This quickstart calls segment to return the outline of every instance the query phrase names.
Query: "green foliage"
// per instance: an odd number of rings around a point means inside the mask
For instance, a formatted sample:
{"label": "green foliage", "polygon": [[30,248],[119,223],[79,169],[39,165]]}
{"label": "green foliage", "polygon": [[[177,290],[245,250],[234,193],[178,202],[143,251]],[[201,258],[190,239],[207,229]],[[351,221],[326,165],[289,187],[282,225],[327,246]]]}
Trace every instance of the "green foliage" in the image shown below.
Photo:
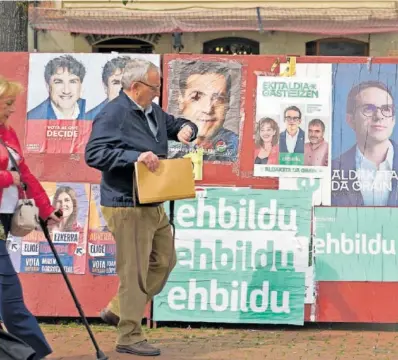
{"label": "green foliage", "polygon": [[17,2],[17,7],[24,10],[24,11],[28,12],[29,2],[27,1],[17,1],[16,4]]}

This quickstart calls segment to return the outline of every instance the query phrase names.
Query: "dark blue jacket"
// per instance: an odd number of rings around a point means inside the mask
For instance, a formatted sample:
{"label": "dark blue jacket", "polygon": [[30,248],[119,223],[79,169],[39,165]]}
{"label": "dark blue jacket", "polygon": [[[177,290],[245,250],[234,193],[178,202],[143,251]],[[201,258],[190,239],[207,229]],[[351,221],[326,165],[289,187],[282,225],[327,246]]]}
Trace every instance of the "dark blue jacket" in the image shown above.
{"label": "dark blue jacket", "polygon": [[[334,182],[339,184],[338,188],[334,189],[332,185],[331,199],[331,206],[353,206],[357,207],[364,206],[363,196],[360,190],[354,188],[354,183],[357,179],[348,179],[348,174],[349,170],[353,170],[356,171],[356,144],[340,156],[332,161],[332,184]],[[396,178],[392,177],[392,187],[389,196],[387,206],[395,207],[398,206],[398,186]],[[392,170],[398,173],[398,144],[390,140],[393,146],[394,152]],[[349,180],[342,180],[346,182],[346,187],[340,186],[340,179],[343,175]]]}
{"label": "dark blue jacket", "polygon": [[[132,188],[132,180],[134,165],[141,153],[149,151],[164,157],[168,154],[168,139],[177,141],[177,134],[183,126],[188,124],[193,130],[191,141],[195,140],[198,130],[197,126],[188,120],[174,117],[163,111],[159,105],[152,103],[152,115],[157,124],[158,131],[155,137],[152,132],[145,115],[131,100],[122,90],[118,97],[109,102],[95,118],[92,127],[92,131],[85,150],[85,160],[88,166],[102,171],[101,188],[101,205],[111,207],[133,207]],[[159,204],[150,204],[154,206]]]}
{"label": "dark blue jacket", "polygon": [[[296,144],[294,151],[294,153],[304,153],[304,152],[305,133],[300,127]],[[281,132],[280,136],[279,149],[280,153],[288,153],[288,151],[286,141],[286,130],[282,132]]]}
{"label": "dark blue jacket", "polygon": [[[56,120],[57,118],[55,113],[52,107],[50,98],[48,98],[37,106],[29,111],[27,114],[27,120]],[[77,120],[85,120],[85,113],[86,99],[79,99],[77,102],[80,112]]]}

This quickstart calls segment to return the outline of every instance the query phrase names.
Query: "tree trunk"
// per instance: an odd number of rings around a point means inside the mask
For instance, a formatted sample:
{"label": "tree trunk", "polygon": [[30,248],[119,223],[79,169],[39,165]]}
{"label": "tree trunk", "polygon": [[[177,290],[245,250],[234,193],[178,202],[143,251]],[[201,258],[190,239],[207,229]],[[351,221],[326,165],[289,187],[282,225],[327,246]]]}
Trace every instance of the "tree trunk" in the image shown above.
{"label": "tree trunk", "polygon": [[28,51],[28,1],[0,1],[0,52],[21,52]]}

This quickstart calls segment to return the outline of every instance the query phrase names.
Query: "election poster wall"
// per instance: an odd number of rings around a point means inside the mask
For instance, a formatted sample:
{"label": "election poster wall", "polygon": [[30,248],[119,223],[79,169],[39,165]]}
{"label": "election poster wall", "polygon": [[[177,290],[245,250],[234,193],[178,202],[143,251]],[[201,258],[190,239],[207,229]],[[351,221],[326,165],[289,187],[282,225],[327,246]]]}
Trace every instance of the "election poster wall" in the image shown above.
{"label": "election poster wall", "polygon": [[337,206],[398,206],[397,183],[398,155],[398,129],[396,125],[396,101],[398,90],[396,83],[396,64],[373,64],[369,66],[365,64],[333,64],[334,80],[333,125],[332,172],[332,181],[331,204]]}
{"label": "election poster wall", "polygon": [[315,207],[315,214],[314,239],[316,258],[315,276],[317,281],[349,281],[398,282],[398,268],[397,259],[398,245],[396,227],[390,225],[396,223],[398,208],[388,208],[366,207],[359,208],[349,207]]}
{"label": "election poster wall", "polygon": [[96,184],[91,184],[91,191],[88,236],[88,272],[94,275],[116,275],[116,262],[115,258],[116,250],[116,245],[113,237],[107,226],[106,222],[101,211],[100,200],[100,186]]}
{"label": "election poster wall", "polygon": [[[62,210],[63,216],[61,222],[49,227],[51,238],[60,257],[66,272],[72,274],[85,274],[86,265],[87,235],[89,204],[90,188],[89,184],[73,183],[42,183],[43,186],[52,203],[53,207]],[[22,238],[21,248],[21,273],[59,273],[60,270],[53,255],[50,247],[42,231],[35,231]]]}
{"label": "election poster wall", "polygon": [[[117,97],[121,88],[121,81],[122,73],[127,61],[133,58],[145,58],[160,67],[160,56],[151,54],[85,54],[31,53],[29,61],[29,79],[26,130],[25,148],[28,153],[60,153],[65,154],[84,153],[84,148],[90,134],[92,121],[108,102]],[[156,103],[160,99],[155,99]]]}
{"label": "election poster wall", "polygon": [[320,76],[306,68],[292,77],[278,77],[257,75],[256,111],[254,125],[254,141],[256,146],[253,156],[253,176],[274,177],[297,177],[320,178],[324,177],[326,173],[330,172],[329,161],[330,154],[331,118],[331,64],[324,64],[325,72]]}
{"label": "election poster wall", "polygon": [[229,163],[237,161],[241,134],[240,130],[243,125],[243,110],[244,106],[242,64],[237,61],[200,58],[181,58],[168,61],[168,83],[164,85],[168,88],[167,101],[167,111],[177,117],[183,117],[192,121],[198,126],[198,138],[190,146],[174,141],[169,142],[169,158],[183,157],[198,148],[203,149],[203,161],[208,162],[214,162]]}
{"label": "election poster wall", "polygon": [[177,264],[162,292],[154,298],[153,317],[155,321],[186,321],[236,323],[266,323],[304,325],[304,303],[306,287],[306,272],[309,262],[310,227],[311,219],[311,198],[292,191],[255,190],[247,188],[203,188],[197,194],[197,199],[177,201],[175,211]]}

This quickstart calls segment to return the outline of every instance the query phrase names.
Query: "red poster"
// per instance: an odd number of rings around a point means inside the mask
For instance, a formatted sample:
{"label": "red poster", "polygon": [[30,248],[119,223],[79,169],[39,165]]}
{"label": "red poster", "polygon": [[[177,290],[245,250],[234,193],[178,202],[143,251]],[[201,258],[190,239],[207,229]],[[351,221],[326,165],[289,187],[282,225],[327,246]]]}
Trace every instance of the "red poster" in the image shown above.
{"label": "red poster", "polygon": [[32,120],[28,119],[26,125],[26,137],[25,148],[28,153],[41,153],[84,154],[85,146],[90,135],[92,121],[64,120]]}
{"label": "red poster", "polygon": [[120,94],[123,69],[130,59],[140,57],[151,61],[156,65],[160,66],[160,56],[151,54],[140,55],[90,54],[74,54],[36,53],[29,56],[29,86],[26,119],[26,137],[25,148],[28,153],[67,154],[84,154],[86,144],[91,132],[92,121],[106,106],[110,102]]}

